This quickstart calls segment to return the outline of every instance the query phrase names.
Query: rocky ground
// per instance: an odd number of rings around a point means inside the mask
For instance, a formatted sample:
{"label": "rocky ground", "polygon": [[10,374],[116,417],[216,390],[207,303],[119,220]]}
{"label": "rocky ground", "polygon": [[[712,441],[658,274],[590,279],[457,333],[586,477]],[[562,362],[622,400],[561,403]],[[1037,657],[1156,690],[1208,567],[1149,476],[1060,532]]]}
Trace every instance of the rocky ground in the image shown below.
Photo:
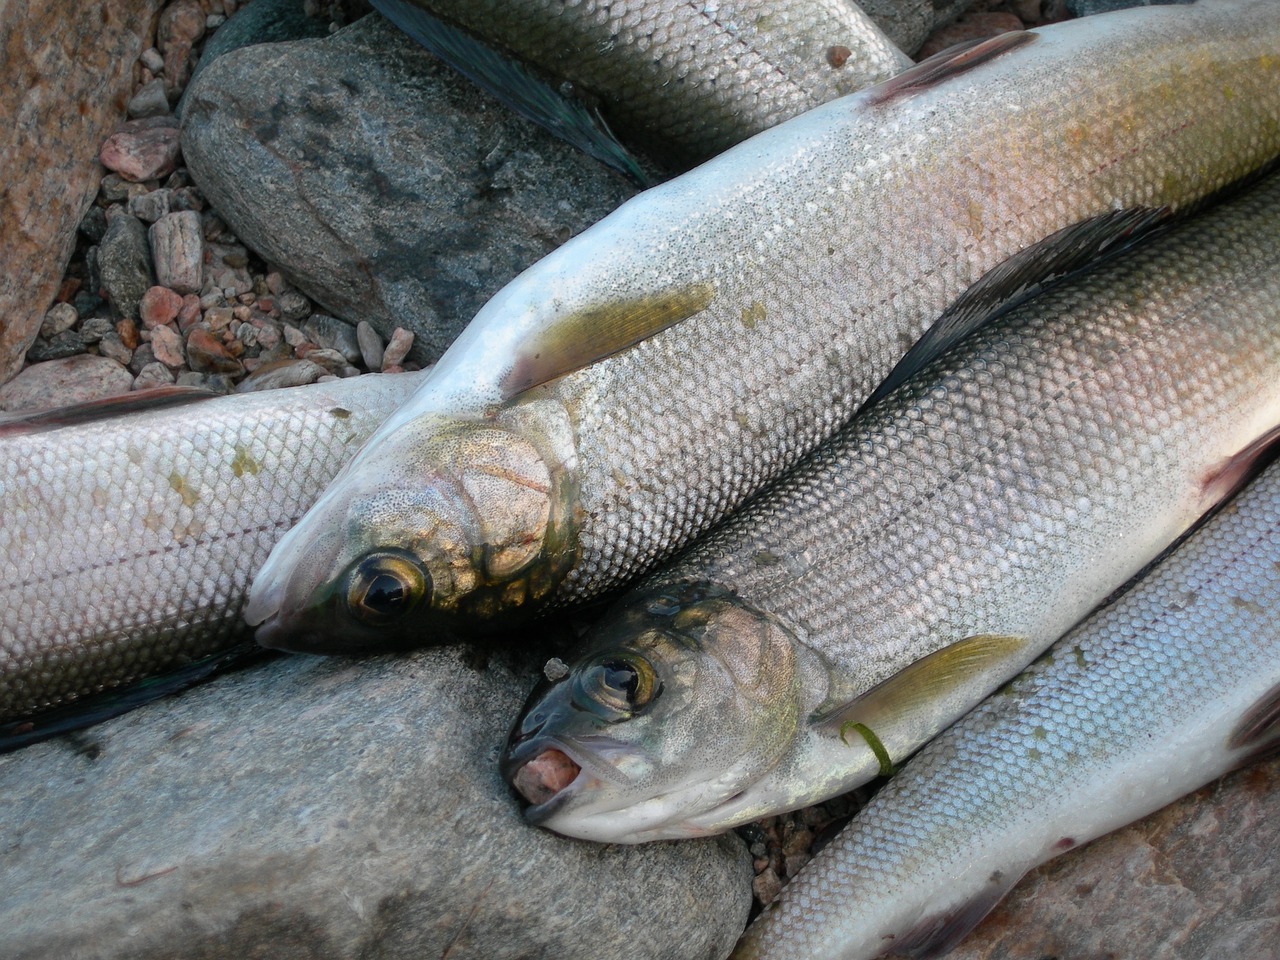
{"label": "rocky ground", "polygon": [[[485,299],[524,267],[622,202],[635,188],[458,84],[447,70],[373,18],[322,44],[287,46],[279,42],[330,36],[368,12],[359,0],[304,5],[280,0],[158,0],[130,7],[119,44],[102,35],[99,73],[123,76],[117,120],[97,122],[93,143],[57,143],[12,170],[57,169],[58,151],[93,150],[102,164],[86,211],[46,244],[43,263],[66,261],[65,269],[24,289],[0,286],[0,303],[10,319],[0,341],[15,359],[30,342],[20,372],[0,388],[0,410],[31,409],[174,383],[226,392],[286,386],[374,371],[410,370],[431,361]],[[1102,957],[1106,952],[1071,952],[1035,905],[1082,898],[1104,880],[1063,881],[1093,847],[1046,868],[978,935],[971,956]],[[857,793],[816,808],[763,822],[740,831],[754,862],[755,911],[769,900],[866,799]],[[1258,774],[1238,776],[1098,846],[1117,863],[1133,858],[1151,835],[1203,835],[1203,804],[1215,802],[1214,836],[1243,808],[1256,823],[1277,774],[1275,763]],[[960,40],[1122,5],[1114,0],[989,0],[924,41],[921,58]],[[437,127],[464,139],[465,147],[442,145],[409,121],[425,99],[448,106]],[[359,178],[362,170],[394,170],[395,204]],[[249,124],[272,98],[291,105],[269,131]],[[88,791],[78,802],[94,804],[100,781],[68,768],[65,775]],[[371,49],[388,52],[378,83],[364,84]],[[251,172],[236,165],[234,150],[266,144]],[[383,139],[361,125],[376,111],[397,135]],[[1179,876],[1166,849],[1157,856],[1162,877]],[[1179,887],[1210,899],[1216,879]],[[1106,904],[1124,920],[1124,890],[1117,887]],[[1187,929],[1210,924],[1203,912],[1185,911]],[[1178,840],[1190,860],[1205,861],[1203,848]],[[219,740],[201,749],[216,757],[231,747]],[[29,335],[18,330],[20,314],[36,319]],[[134,876],[116,869],[120,888],[131,890]],[[14,358],[0,381],[20,370]]]}

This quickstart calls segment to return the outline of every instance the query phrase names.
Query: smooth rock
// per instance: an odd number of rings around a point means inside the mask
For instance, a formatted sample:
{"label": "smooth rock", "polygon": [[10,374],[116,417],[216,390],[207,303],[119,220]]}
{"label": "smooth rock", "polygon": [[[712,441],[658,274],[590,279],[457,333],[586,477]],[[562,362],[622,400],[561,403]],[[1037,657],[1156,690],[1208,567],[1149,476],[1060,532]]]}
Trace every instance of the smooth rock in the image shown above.
{"label": "smooth rock", "polygon": [[0,758],[0,871],[7,883],[0,909],[0,955],[15,960],[51,957],[144,960],[181,956],[212,960],[270,957],[337,960],[447,957],[451,960],[699,960],[725,957],[746,920],[750,880],[749,857],[738,838],[610,847],[563,839],[526,825],[497,770],[496,756],[538,669],[529,659],[512,668],[494,659],[482,673],[466,665],[458,647],[383,658],[280,657],[112,721],[78,737],[46,743]]}
{"label": "smooth rock", "polygon": [[162,326],[152,329],[150,345],[155,359],[169,367],[175,369],[187,365],[182,336],[170,326]]}
{"label": "smooth rock", "polygon": [[104,142],[99,152],[99,159],[103,166],[121,176],[124,180],[136,183],[163,177],[173,171],[180,153],[179,133],[176,119],[168,116],[155,116],[127,122]]}
{"label": "smooth rock", "polygon": [[203,37],[206,27],[206,13],[198,0],[175,0],[167,5],[158,21],[156,30],[157,48],[161,54],[166,53],[175,43],[190,46]]}
{"label": "smooth rock", "polygon": [[414,340],[414,333],[397,326],[392,332],[389,341],[384,349],[382,363],[383,368],[402,365],[405,359],[410,353]]}
{"label": "smooth rock", "polygon": [[[254,44],[279,42],[328,36],[328,23],[323,19],[307,15],[301,0],[255,0],[249,5],[238,10],[205,42],[199,62],[193,72],[187,90],[215,59],[230,51]],[[189,94],[185,92],[176,112],[180,117]]]}
{"label": "smooth rock", "polygon": [[147,290],[140,300],[139,309],[139,317],[145,328],[149,329],[171,323],[176,319],[184,304],[184,297],[164,286],[153,286]]}
{"label": "smooth rock", "polygon": [[186,347],[187,362],[192,370],[200,373],[219,374],[235,377],[244,374],[244,368],[240,361],[228,353],[227,349],[214,334],[200,326],[196,326],[187,334]]}
{"label": "smooth rock", "polygon": [[173,384],[175,379],[173,372],[162,363],[152,361],[142,366],[137,375],[132,386],[132,390],[143,390],[166,386]]}
{"label": "smooth rock", "polygon": [[1126,960],[1203,960],[1207,958],[1280,959],[1280,871],[1276,870],[1275,851],[1280,848],[1280,759],[1228,776],[1138,822],[1058,858],[1031,872],[959,947],[947,955],[948,960],[1017,960],[1119,958]]}
{"label": "smooth rock", "polygon": [[156,266],[156,274],[158,283],[182,295],[199,292],[203,283],[205,247],[200,215],[194,211],[179,211],[162,216],[149,228],[149,239]]}
{"label": "smooth rock", "polygon": [[350,364],[361,360],[361,351],[355,327],[346,322],[324,314],[313,314],[303,326],[303,330],[312,341],[322,347],[335,350]]}
{"label": "smooth rock", "polygon": [[68,303],[55,303],[46,314],[39,329],[39,335],[43,338],[48,339],[72,328],[79,320],[78,314],[74,306]]}
{"label": "smooth rock", "polygon": [[68,329],[48,338],[38,337],[28,349],[27,358],[29,362],[36,363],[68,357],[85,352],[86,343],[80,332],[73,329]]}
{"label": "smooth rock", "polygon": [[134,119],[166,115],[170,113],[170,107],[164,81],[160,79],[154,79],[139,88],[137,92],[128,101],[127,108],[129,116]]}
{"label": "smooth rock", "polygon": [[287,321],[297,322],[309,316],[312,308],[309,300],[299,292],[292,290],[286,290],[277,295],[276,302],[282,318]]}
{"label": "smooth rock", "polygon": [[98,247],[97,262],[103,288],[114,312],[120,317],[137,317],[140,299],[154,283],[150,249],[147,239],[147,230],[137,218],[122,213],[110,219],[107,231]]}
{"label": "smooth rock", "polygon": [[16,373],[52,302],[75,247],[77,227],[94,198],[102,172],[95,155],[103,139],[124,116],[125,101],[132,91],[134,66],[162,0],[103,0],[89,4],[7,3],[0,22],[0,157],[4,157],[4,185],[0,196],[0,262],[0,318],[0,384]]}
{"label": "smooth rock", "polygon": [[132,359],[133,350],[124,344],[122,338],[117,334],[113,333],[103,337],[99,343],[99,355],[115,360],[126,368]]}
{"label": "smooth rock", "polygon": [[78,332],[86,344],[97,343],[104,336],[115,331],[115,324],[108,317],[90,317],[83,322]]}
{"label": "smooth rock", "polygon": [[127,208],[129,213],[146,223],[153,223],[171,212],[174,191],[162,188],[131,198],[128,202]]}
{"label": "smooth rock", "polygon": [[[0,410],[11,411],[45,409],[69,404],[85,402],[128,392],[134,377],[122,364],[106,357],[80,354],[72,357],[33,364],[27,367],[16,377],[0,388]],[[0,847],[6,843],[4,827],[0,827]]]}
{"label": "smooth rock", "polygon": [[191,173],[210,203],[249,247],[284,271],[298,287],[327,312],[351,322],[368,321],[386,337],[397,324],[413,327],[417,362],[434,359],[494,292],[527,266],[635,193],[620,177],[491,100],[377,16],[369,16],[325,40],[261,46],[230,52],[214,62],[191,88],[184,110],[184,151]]}
{"label": "smooth rock", "polygon": [[357,337],[362,359],[367,369],[373,371],[380,370],[382,366],[385,347],[383,339],[371,325],[363,321],[356,326]]}

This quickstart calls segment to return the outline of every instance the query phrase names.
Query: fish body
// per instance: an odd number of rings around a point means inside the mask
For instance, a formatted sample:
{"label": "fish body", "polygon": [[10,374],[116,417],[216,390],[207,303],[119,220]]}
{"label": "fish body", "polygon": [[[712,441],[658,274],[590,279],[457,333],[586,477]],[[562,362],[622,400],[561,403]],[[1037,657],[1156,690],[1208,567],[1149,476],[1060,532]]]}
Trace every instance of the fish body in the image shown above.
{"label": "fish body", "polygon": [[421,382],[421,375],[363,377],[287,390],[218,397],[197,396],[175,406],[143,402],[141,412],[102,416],[113,404],[59,410],[0,424],[0,722],[21,718],[170,670],[224,648],[246,635],[242,612],[250,579],[280,535],[291,526],[377,425]]}
{"label": "fish body", "polygon": [[[529,269],[490,300],[437,365],[422,389],[391,418],[273,553],[254,584],[247,616],[264,645],[313,652],[370,649],[398,636],[430,640],[448,633],[489,629],[611,590],[684,546],[840,428],[944,310],[1005,261],[1039,263],[1028,251],[1125,224],[1125,212],[1181,210],[1256,169],[1280,153],[1280,7],[1255,0],[1205,0],[1192,6],[1141,8],[1000,37],[798,116],[630,202]],[[367,604],[369,584],[395,581],[400,587]],[[1013,271],[1006,285],[1024,286],[1040,279]]]}
{"label": "fish body", "polygon": [[1273,467],[1131,591],[1064,637],[1048,656],[931,743],[884,788],[841,835],[815,857],[749,931],[733,956],[739,960],[862,960],[889,955],[934,956],[956,944],[1031,867],[1137,819],[1236,767],[1280,750],[1280,496],[1280,468]]}
{"label": "fish body", "polygon": [[1157,556],[1238,485],[1280,427],[1280,177],[1131,253],[1057,286],[988,325],[857,420],[804,464],[628,598],[596,629],[566,678],[534,693],[503,758],[507,775],[531,803],[529,818],[560,833],[611,842],[701,835],[828,798],[887,772],[1009,678]]}
{"label": "fish body", "polygon": [[782,121],[828,101],[889,78],[912,63],[852,0],[737,0],[708,4],[669,0],[622,3],[566,2],[559,0],[380,0],[374,5],[414,34],[414,6],[475,34],[568,83],[598,109],[614,132],[683,164],[704,160]]}

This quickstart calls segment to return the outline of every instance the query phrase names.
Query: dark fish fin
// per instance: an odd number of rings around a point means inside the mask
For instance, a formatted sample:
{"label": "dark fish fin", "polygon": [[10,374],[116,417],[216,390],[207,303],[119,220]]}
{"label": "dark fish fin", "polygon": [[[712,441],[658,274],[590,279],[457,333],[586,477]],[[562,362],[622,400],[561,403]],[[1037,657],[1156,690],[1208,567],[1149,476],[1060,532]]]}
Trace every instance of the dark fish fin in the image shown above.
{"label": "dark fish fin", "polygon": [[885,957],[906,957],[912,960],[928,960],[944,955],[956,947],[996,906],[1024,875],[1026,871],[1005,873],[997,871],[992,874],[979,892],[967,901],[947,910],[926,916],[904,934],[894,940],[892,945],[880,956]]}
{"label": "dark fish fin", "polygon": [[163,675],[148,678],[114,690],[105,691],[41,713],[31,718],[0,723],[0,754],[13,751],[49,738],[95,725],[162,697],[190,687],[216,674],[272,654],[251,640],[194,661]]}
{"label": "dark fish fin", "polygon": [[560,377],[619,352],[705,310],[714,297],[714,288],[709,284],[698,285],[642,299],[616,301],[585,309],[557,320],[552,328],[542,330],[528,337],[512,368],[501,384],[503,399],[509,399],[534,387]]}
{"label": "dark fish fin", "polygon": [[616,139],[599,113],[580,101],[566,96],[528,65],[482,42],[460,28],[444,22],[407,0],[370,0],[371,5],[403,32],[513,110],[595,158],[621,172],[643,188],[652,183],[632,154]]}
{"label": "dark fish fin", "polygon": [[1027,637],[982,634],[965,638],[924,657],[844,705],[809,719],[813,730],[852,743],[860,738],[873,750],[884,774],[956,718],[951,705],[958,699],[976,703],[1024,667],[1035,652]]}
{"label": "dark fish fin", "polygon": [[1243,716],[1227,741],[1227,748],[1232,751],[1245,751],[1238,759],[1238,766],[1244,766],[1280,755],[1280,684],[1276,684],[1267,691]]}
{"label": "dark fish fin", "polygon": [[1205,496],[1216,502],[1224,501],[1246,485],[1275,455],[1280,437],[1280,427],[1275,427],[1253,441],[1243,449],[1214,467],[1206,476],[1203,482]]}
{"label": "dark fish fin", "polygon": [[1171,216],[1166,208],[1136,208],[1106,213],[1060,230],[1021,251],[988,272],[962,293],[904,356],[861,408],[865,411],[977,329],[1038,293],[1045,285],[1125,250]]}
{"label": "dark fish fin", "polygon": [[63,427],[76,426],[135,413],[148,412],[179,406],[215,397],[217,393],[198,387],[164,386],[66,406],[29,412],[20,412],[0,418],[0,438],[42,432]]}
{"label": "dark fish fin", "polygon": [[1007,52],[1038,40],[1038,34],[1024,31],[1010,31],[991,37],[961,42],[940,52],[870,89],[870,104],[877,105],[911,95],[933,87],[951,78],[967,72]]}

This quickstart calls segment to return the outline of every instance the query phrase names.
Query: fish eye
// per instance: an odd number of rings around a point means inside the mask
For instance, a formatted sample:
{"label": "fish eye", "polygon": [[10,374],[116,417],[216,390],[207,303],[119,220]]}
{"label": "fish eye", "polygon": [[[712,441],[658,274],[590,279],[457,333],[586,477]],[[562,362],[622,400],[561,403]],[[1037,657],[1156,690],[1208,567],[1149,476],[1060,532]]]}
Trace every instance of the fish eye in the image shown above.
{"label": "fish eye", "polygon": [[350,613],[359,620],[375,626],[388,624],[408,613],[431,591],[431,579],[416,558],[404,552],[387,551],[368,554],[351,567],[347,575],[346,606]]}
{"label": "fish eye", "polygon": [[639,656],[610,657],[579,672],[575,680],[574,700],[583,708],[611,722],[627,719],[647,705],[660,693],[662,688],[650,663]]}

